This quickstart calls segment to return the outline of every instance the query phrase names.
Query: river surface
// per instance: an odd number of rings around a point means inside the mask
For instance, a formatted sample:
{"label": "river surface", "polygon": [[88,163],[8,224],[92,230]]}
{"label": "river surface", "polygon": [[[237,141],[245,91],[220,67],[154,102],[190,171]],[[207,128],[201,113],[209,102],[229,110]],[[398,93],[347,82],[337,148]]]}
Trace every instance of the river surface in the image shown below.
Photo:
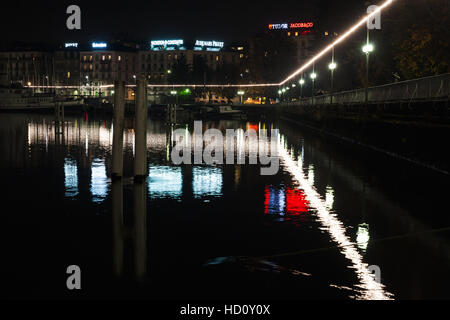
{"label": "river surface", "polygon": [[[280,129],[279,149],[280,171],[274,176],[261,176],[259,165],[173,165],[170,160],[171,129],[161,120],[148,120],[148,157],[149,175],[145,183],[133,183],[134,130],[133,119],[126,119],[124,138],[124,180],[111,182],[112,121],[108,118],[66,117],[64,128],[57,130],[53,117],[48,115],[0,114],[0,171],[2,184],[1,261],[1,297],[14,299],[129,298],[166,300],[213,299],[419,299],[450,298],[450,250],[449,179],[446,175],[319,134],[286,122],[206,121],[203,128],[230,129]],[[67,266],[76,265],[81,269],[81,291],[69,291],[66,286]],[[187,137],[193,132],[193,122],[176,126],[186,130]],[[380,271],[381,283],[375,276]]]}

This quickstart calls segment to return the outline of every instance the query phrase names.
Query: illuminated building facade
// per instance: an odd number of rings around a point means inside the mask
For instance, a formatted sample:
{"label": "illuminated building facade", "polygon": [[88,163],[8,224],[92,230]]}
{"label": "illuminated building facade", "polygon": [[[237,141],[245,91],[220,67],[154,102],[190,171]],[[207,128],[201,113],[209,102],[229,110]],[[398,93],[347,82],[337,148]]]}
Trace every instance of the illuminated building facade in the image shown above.
{"label": "illuminated building facade", "polygon": [[224,64],[227,64],[239,67],[241,64],[242,57],[236,52],[224,46],[224,42],[212,40],[195,40],[194,42],[186,44],[184,40],[180,39],[174,40],[156,40],[150,41],[150,50],[139,50],[139,69],[140,73],[146,76],[151,83],[167,83],[175,65],[181,60],[185,62],[188,70],[192,70],[195,57],[202,57],[208,69],[213,72],[217,71],[218,67]]}

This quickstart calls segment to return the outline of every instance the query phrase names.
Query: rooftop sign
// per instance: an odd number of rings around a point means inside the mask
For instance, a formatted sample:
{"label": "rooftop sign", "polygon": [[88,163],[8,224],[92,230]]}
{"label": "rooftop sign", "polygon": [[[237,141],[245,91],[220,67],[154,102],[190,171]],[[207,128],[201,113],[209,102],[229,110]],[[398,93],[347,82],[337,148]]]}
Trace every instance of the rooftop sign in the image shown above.
{"label": "rooftop sign", "polygon": [[224,42],[212,41],[210,41],[196,40],[195,46],[202,47],[222,48],[224,47]]}
{"label": "rooftop sign", "polygon": [[107,43],[103,42],[93,42],[92,44],[92,48],[107,48]]}
{"label": "rooftop sign", "polygon": [[157,40],[151,41],[151,49],[159,48],[163,47],[174,46],[181,46],[184,44],[184,40],[180,39],[176,39],[178,40]]}
{"label": "rooftop sign", "polygon": [[286,30],[291,29],[308,28],[312,28],[314,27],[314,23],[312,22],[296,22],[292,23],[288,23],[274,24],[269,24],[268,28],[270,29],[268,30]]}
{"label": "rooftop sign", "polygon": [[65,43],[65,48],[78,48],[78,43]]}

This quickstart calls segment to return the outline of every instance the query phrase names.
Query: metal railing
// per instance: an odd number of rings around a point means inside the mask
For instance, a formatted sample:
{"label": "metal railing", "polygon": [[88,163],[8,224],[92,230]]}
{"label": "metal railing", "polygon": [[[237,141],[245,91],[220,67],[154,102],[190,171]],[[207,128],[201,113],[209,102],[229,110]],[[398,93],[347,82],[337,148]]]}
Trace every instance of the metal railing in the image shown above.
{"label": "metal railing", "polygon": [[[400,82],[373,87],[368,88],[368,103],[374,104],[375,103],[411,102],[424,101],[444,101],[449,99],[450,95],[450,73],[439,75]],[[303,105],[301,106],[316,105],[338,104],[340,105],[365,104],[365,88],[360,89],[306,98],[293,102],[288,102],[289,105]]]}

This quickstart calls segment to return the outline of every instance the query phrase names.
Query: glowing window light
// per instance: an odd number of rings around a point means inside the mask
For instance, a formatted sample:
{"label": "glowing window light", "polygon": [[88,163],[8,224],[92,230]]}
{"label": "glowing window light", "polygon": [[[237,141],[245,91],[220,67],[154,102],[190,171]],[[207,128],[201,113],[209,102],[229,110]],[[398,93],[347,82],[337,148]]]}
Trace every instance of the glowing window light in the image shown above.
{"label": "glowing window light", "polygon": [[182,185],[183,183],[182,170],[180,167],[158,166],[149,166],[149,178],[148,182],[149,194],[150,198],[155,199],[161,199],[165,198],[180,199],[182,195]]}
{"label": "glowing window light", "polygon": [[106,198],[108,187],[108,181],[106,173],[106,168],[105,161],[100,159],[94,159],[92,164],[91,171],[91,185],[90,189],[93,200],[93,202],[97,203],[102,202]]}
{"label": "glowing window light", "polygon": [[78,195],[79,191],[78,190],[78,174],[77,165],[76,161],[68,158],[66,158],[65,161],[64,165],[65,185],[65,196],[71,198],[72,198]]}
{"label": "glowing window light", "polygon": [[193,167],[193,183],[192,183],[194,198],[199,199],[206,197],[222,197],[222,186],[223,182],[222,171],[220,168],[210,167]]}

